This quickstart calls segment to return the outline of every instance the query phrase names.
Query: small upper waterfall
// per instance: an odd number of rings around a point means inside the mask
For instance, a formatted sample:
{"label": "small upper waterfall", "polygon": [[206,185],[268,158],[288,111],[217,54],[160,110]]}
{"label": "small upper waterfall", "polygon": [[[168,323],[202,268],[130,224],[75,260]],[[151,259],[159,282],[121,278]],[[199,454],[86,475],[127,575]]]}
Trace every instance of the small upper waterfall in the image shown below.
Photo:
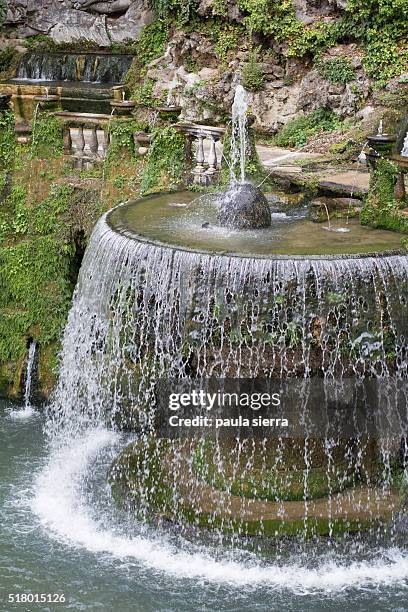
{"label": "small upper waterfall", "polygon": [[20,61],[17,73],[17,79],[40,81],[56,81],[100,83],[105,84],[122,83],[134,57],[129,55],[92,54],[64,53],[26,53]]}
{"label": "small upper waterfall", "polygon": [[401,156],[406,157],[408,157],[408,131],[407,131],[403,144],[401,152]]}
{"label": "small upper waterfall", "polygon": [[29,348],[26,370],[25,386],[24,393],[24,403],[26,409],[30,407],[31,403],[32,392],[33,374],[35,362],[37,345],[35,341],[31,341]]}

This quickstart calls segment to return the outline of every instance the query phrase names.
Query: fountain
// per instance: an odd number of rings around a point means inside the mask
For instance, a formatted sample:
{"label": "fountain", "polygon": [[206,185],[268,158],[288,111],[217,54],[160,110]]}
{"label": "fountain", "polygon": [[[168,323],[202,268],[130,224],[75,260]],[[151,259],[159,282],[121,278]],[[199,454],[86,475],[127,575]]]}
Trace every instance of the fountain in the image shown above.
{"label": "fountain", "polygon": [[31,340],[28,347],[28,353],[25,366],[25,370],[22,377],[22,385],[24,389],[23,396],[24,405],[22,409],[17,409],[11,410],[10,415],[16,419],[26,419],[32,417],[34,413],[34,410],[32,402],[33,398],[33,393],[34,379],[38,373],[37,350],[37,344],[35,341]]}
{"label": "fountain", "polygon": [[33,380],[33,376],[35,365],[37,346],[36,341],[30,342],[28,356],[27,361],[25,381],[24,396],[24,400],[25,410],[29,409],[31,405],[32,395]]}
{"label": "fountain", "polygon": [[[400,502],[395,476],[404,478],[399,445],[405,434],[406,402],[396,424],[393,397],[406,398],[408,325],[404,312],[408,287],[408,258],[400,249],[400,236],[396,233],[365,228],[350,218],[347,233],[336,232],[336,220],[331,221],[331,233],[310,222],[303,207],[289,213],[273,209],[257,189],[245,181],[246,104],[244,92],[238,88],[234,112],[232,184],[225,194],[197,196],[190,192],[155,195],[119,206],[100,218],[86,252],[65,333],[59,383],[50,412],[50,434],[77,439],[84,430],[104,424],[136,432],[136,440],[119,454],[109,472],[114,493],[119,503],[125,503],[142,523],[169,523],[191,538],[192,525],[209,528],[217,532],[277,538],[286,535],[304,536],[370,531],[377,543],[397,533],[395,513],[405,511]],[[173,438],[156,427],[160,401],[158,381],[193,381],[201,387],[206,380],[267,379],[289,398],[287,406],[292,418],[304,428],[290,434],[249,439],[234,429],[224,438],[199,428],[196,433]],[[368,415],[387,414],[394,425],[375,437],[367,422]],[[362,402],[366,412],[360,429],[330,431],[330,422],[339,418],[353,426]],[[268,213],[259,223],[255,201]],[[248,224],[246,195],[251,200]]]}
{"label": "fountain", "polygon": [[22,58],[15,77],[0,84],[0,90],[13,96],[17,123],[29,123],[39,96],[46,105],[51,104],[51,96],[58,96],[63,110],[75,112],[86,112],[104,114],[109,113],[109,104],[115,94],[115,87],[122,84],[133,59],[132,55],[113,55],[106,53],[45,53],[34,52],[25,54]]}
{"label": "fountain", "polygon": [[126,92],[122,90],[122,100],[114,100],[110,102],[110,106],[112,110],[112,116],[115,111],[119,116],[130,117],[132,114],[132,112],[136,106],[135,102],[131,100],[126,100]]}
{"label": "fountain", "polygon": [[385,133],[384,134],[383,122],[381,119],[377,133],[377,134],[368,137],[368,142],[370,146],[374,151],[375,155],[387,155],[391,153],[394,144],[396,140],[395,136]]}
{"label": "fountain", "polygon": [[[234,229],[249,229],[264,228],[271,225],[271,215],[269,206],[261,190],[253,185],[246,182],[245,165],[248,133],[247,123],[248,103],[247,94],[241,84],[236,89],[232,111],[231,157],[230,172],[230,188],[221,195],[219,209],[217,218],[220,225]],[[235,177],[237,165],[239,169],[239,178]]]}

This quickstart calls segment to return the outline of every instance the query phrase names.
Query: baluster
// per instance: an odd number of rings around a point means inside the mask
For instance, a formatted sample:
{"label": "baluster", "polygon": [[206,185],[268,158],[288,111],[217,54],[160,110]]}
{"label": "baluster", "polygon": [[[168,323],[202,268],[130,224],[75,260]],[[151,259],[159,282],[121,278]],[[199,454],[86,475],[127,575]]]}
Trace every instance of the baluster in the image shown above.
{"label": "baluster", "polygon": [[196,165],[193,171],[194,177],[194,182],[199,184],[206,183],[205,171],[204,166],[205,157],[204,152],[204,135],[201,131],[197,137],[196,160]]}
{"label": "baluster", "polygon": [[72,151],[72,144],[71,127],[67,126],[64,131],[63,147],[65,156],[66,155],[71,155]]}
{"label": "baluster", "polygon": [[87,128],[83,130],[84,138],[84,155],[87,159],[88,158],[92,157],[91,142],[91,130]]}
{"label": "baluster", "polygon": [[85,142],[84,134],[84,130],[83,126],[78,126],[78,136],[77,141],[78,145],[76,155],[77,157],[81,158],[84,156]]}
{"label": "baluster", "polygon": [[96,154],[99,159],[104,159],[105,155],[105,151],[104,144],[105,146],[104,137],[104,132],[103,132],[99,129],[96,130],[96,135],[98,147],[97,152]]}
{"label": "baluster", "polygon": [[218,167],[216,147],[216,140],[214,136],[210,136],[210,148],[208,156],[208,168],[205,173],[210,177],[210,181],[217,172],[217,167]]}
{"label": "baluster", "polygon": [[97,131],[97,127],[96,125],[91,128],[90,135],[90,143],[89,148],[90,146],[90,152],[93,157],[96,157],[98,153],[98,149],[99,147],[98,142]]}

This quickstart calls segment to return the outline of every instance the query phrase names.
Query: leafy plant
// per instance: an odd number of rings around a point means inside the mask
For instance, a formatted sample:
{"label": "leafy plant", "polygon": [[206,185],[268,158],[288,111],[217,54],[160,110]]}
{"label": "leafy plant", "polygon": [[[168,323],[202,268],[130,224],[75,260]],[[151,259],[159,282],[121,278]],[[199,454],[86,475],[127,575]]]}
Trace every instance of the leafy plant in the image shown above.
{"label": "leafy plant", "polygon": [[139,39],[137,42],[137,56],[142,65],[145,66],[154,59],[161,56],[164,52],[165,46],[168,36],[168,25],[166,21],[159,19],[153,23],[145,26],[142,31]]}
{"label": "leafy plant", "polygon": [[33,120],[33,125],[31,151],[32,157],[43,157],[48,158],[61,156],[63,152],[63,132],[61,124],[57,118],[48,114],[41,114]]}
{"label": "leafy plant", "polygon": [[242,83],[245,89],[252,92],[256,92],[261,90],[264,84],[265,78],[264,70],[262,64],[258,62],[258,49],[250,50],[249,61],[243,66],[242,73]]}
{"label": "leafy plant", "polygon": [[14,122],[14,115],[11,110],[0,114],[0,169],[7,170],[11,169],[12,164],[15,156],[15,145]]}
{"label": "leafy plant", "polygon": [[196,8],[196,0],[150,0],[150,3],[157,17],[161,19],[168,19],[170,15],[174,15],[180,24],[187,23],[194,12]]}
{"label": "leafy plant", "polygon": [[295,119],[289,122],[274,138],[274,143],[279,146],[286,147],[299,147],[304,146],[311,137],[321,131],[331,131],[340,127],[341,123],[337,116],[333,112],[328,109],[323,107],[319,107],[314,111],[307,115]]}
{"label": "leafy plant", "polygon": [[396,200],[394,191],[397,175],[399,171],[398,167],[392,162],[386,159],[378,159],[371,176],[369,192],[364,204],[360,217],[361,223],[377,227],[408,233],[408,221],[406,217],[399,214],[399,204]]}
{"label": "leafy plant", "polygon": [[14,62],[17,55],[15,51],[12,47],[7,47],[0,52],[0,74],[6,74],[12,67]]}
{"label": "leafy plant", "polygon": [[219,28],[216,34],[215,51],[222,63],[227,59],[228,52],[237,48],[238,46],[238,32],[237,28],[229,24]]}
{"label": "leafy plant", "polygon": [[142,83],[138,84],[134,87],[131,95],[132,99],[140,105],[150,107],[155,107],[159,101],[153,95],[153,89],[154,83],[151,79],[145,78]]}
{"label": "leafy plant", "polygon": [[7,0],[0,0],[0,26],[4,23],[7,13]]}
{"label": "leafy plant", "polygon": [[180,180],[185,167],[185,137],[172,126],[162,128],[158,128],[152,132],[152,140],[146,165],[143,172],[141,186],[141,193],[144,194],[153,190],[152,188],[161,190],[165,189],[170,190],[175,188]]}
{"label": "leafy plant", "polygon": [[349,59],[342,57],[338,57],[323,61],[317,63],[317,67],[321,76],[333,84],[345,84],[355,80],[356,75],[355,70]]}

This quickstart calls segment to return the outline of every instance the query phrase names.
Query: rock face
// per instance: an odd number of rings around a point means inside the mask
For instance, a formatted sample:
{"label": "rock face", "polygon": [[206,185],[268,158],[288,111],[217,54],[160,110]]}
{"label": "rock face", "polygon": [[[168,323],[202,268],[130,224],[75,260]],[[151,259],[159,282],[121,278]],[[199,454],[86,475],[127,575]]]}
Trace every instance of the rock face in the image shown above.
{"label": "rock face", "polygon": [[91,42],[101,47],[108,47],[114,42],[124,42],[128,40],[137,40],[143,26],[152,21],[153,17],[146,0],[108,0],[102,1],[92,0],[9,0],[6,25],[16,26],[18,36],[24,37],[42,33],[51,36],[56,43],[69,43],[79,41],[86,41]]}
{"label": "rock face", "polygon": [[222,226],[233,229],[257,229],[271,226],[271,215],[270,208],[266,199],[261,190],[249,183],[235,185],[222,195],[221,204],[218,213],[218,221]]}

